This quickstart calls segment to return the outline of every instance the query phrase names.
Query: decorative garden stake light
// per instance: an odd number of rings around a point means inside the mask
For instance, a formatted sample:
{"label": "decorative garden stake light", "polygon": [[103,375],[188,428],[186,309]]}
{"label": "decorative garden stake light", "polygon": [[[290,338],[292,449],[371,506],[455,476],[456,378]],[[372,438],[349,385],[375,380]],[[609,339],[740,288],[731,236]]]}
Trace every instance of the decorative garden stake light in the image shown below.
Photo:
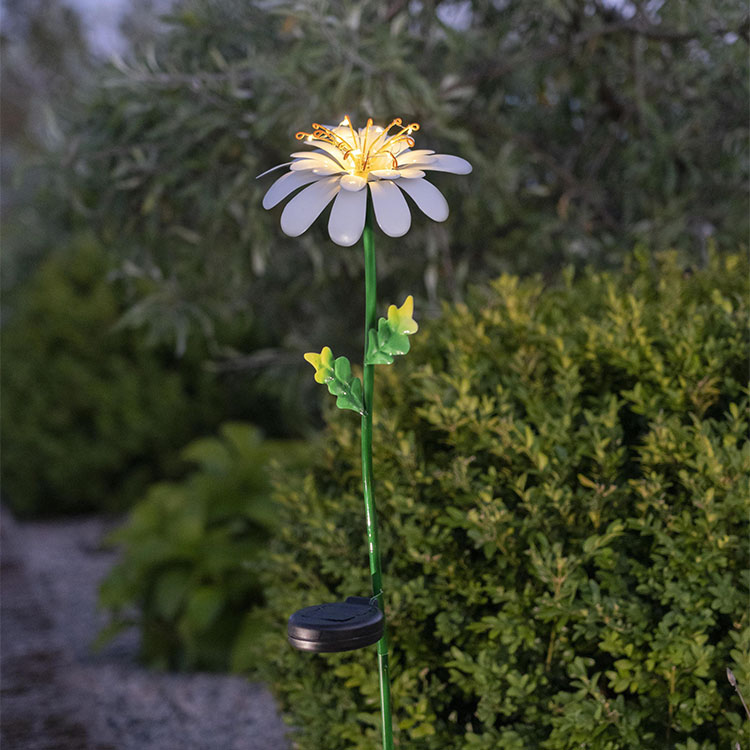
{"label": "decorative garden stake light", "polygon": [[297,132],[296,138],[313,149],[291,153],[292,160],[260,175],[288,166],[289,170],[272,184],[262,202],[268,210],[301,188],[286,205],[281,216],[281,229],[294,238],[306,231],[332,200],[328,229],[331,239],[340,246],[352,246],[363,236],[365,263],[365,335],[363,381],[353,375],[347,357],[335,358],[329,346],[303,356],[315,369],[315,381],[327,385],[339,408],[353,410],[361,415],[362,474],[372,587],[372,598],[350,597],[344,602],[316,605],[299,610],[289,618],[288,639],[298,649],[316,652],[333,652],[353,650],[377,643],[380,679],[383,750],[392,750],[393,744],[388,666],[388,646],[376,511],[373,492],[372,445],[374,365],[392,363],[394,356],[408,353],[410,346],[408,337],[419,329],[413,318],[413,298],[409,295],[401,306],[390,305],[386,317],[376,322],[376,268],[372,216],[384,233],[394,238],[404,235],[411,225],[411,214],[404,193],[431,219],[444,222],[449,212],[447,202],[438,189],[424,179],[426,170],[468,174],[473,169],[465,159],[415,147],[413,134],[420,129],[417,123],[405,125],[397,117],[386,128],[375,126],[370,118],[364,128],[355,129],[347,115],[337,127],[313,123],[311,132]]}

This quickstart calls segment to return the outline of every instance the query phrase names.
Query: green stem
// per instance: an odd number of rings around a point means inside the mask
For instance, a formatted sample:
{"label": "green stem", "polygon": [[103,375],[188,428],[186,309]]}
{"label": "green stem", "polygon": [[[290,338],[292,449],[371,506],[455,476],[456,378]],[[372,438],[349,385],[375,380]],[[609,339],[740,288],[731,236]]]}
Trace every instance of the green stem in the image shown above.
{"label": "green stem", "polygon": [[[373,492],[372,449],[373,398],[374,386],[374,365],[363,364],[363,390],[364,412],[361,431],[363,491],[365,504],[371,578],[373,595],[385,618],[385,612],[377,521]],[[371,203],[368,198],[367,215],[363,235],[365,262],[365,358],[366,356],[369,331],[376,328],[376,269],[373,227],[373,213]],[[379,668],[383,746],[383,750],[393,750],[393,743],[389,673],[387,628],[377,646]]]}

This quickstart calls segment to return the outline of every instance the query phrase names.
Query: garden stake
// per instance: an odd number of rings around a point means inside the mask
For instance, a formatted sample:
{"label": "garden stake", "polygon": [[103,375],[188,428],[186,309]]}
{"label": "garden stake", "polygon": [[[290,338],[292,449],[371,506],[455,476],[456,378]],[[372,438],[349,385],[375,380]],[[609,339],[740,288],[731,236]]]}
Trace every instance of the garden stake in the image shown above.
{"label": "garden stake", "polygon": [[364,411],[361,430],[362,474],[373,596],[383,614],[383,634],[377,645],[379,673],[383,744],[383,750],[392,750],[393,745],[390,691],[387,621],[385,612],[376,506],[374,501],[372,459],[372,433],[374,402],[374,364],[367,364],[367,353],[370,331],[375,331],[376,305],[376,266],[372,220],[372,208],[368,200],[366,219],[363,236],[365,264],[365,345],[363,362],[364,398]]}
{"label": "garden stake", "polygon": [[388,643],[376,508],[374,497],[372,448],[374,399],[374,365],[392,363],[395,356],[406,354],[410,348],[408,337],[419,330],[413,316],[413,298],[409,295],[401,306],[389,305],[386,318],[377,319],[374,222],[391,238],[406,234],[412,220],[405,192],[428,217],[440,222],[448,217],[448,205],[441,193],[423,177],[428,170],[467,174],[473,169],[463,158],[415,149],[412,134],[420,129],[418,123],[405,124],[397,117],[385,128],[377,127],[370,118],[364,128],[355,130],[347,115],[337,127],[314,123],[312,132],[298,132],[295,137],[316,150],[291,153],[292,161],[274,168],[290,166],[289,170],[272,184],[262,202],[267,210],[296,192],[281,214],[281,230],[294,238],[308,229],[328,204],[333,201],[327,230],[334,243],[348,247],[363,239],[365,274],[365,336],[362,380],[353,375],[347,357],[335,358],[329,346],[303,356],[315,369],[315,381],[327,385],[339,408],[352,410],[361,414],[361,459],[372,598],[348,597],[346,601],[309,606],[289,617],[288,641],[298,649],[315,652],[336,652],[357,649],[377,643],[383,750],[393,750]]}

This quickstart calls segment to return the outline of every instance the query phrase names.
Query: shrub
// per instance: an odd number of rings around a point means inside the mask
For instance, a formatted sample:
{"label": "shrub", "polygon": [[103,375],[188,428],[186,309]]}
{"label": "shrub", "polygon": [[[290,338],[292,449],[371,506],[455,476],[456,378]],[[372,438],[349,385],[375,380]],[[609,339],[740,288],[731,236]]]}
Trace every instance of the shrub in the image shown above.
{"label": "shrub", "polygon": [[52,255],[10,302],[11,312],[0,333],[2,352],[2,467],[4,495],[15,512],[24,515],[121,509],[131,503],[155,477],[177,471],[179,450],[197,432],[221,420],[222,407],[215,379],[202,369],[200,355],[188,355],[179,361],[166,349],[154,350],[143,344],[134,333],[114,330],[122,312],[115,287],[106,279],[107,260],[98,245],[81,238],[70,249]]}
{"label": "shrub", "polygon": [[[711,260],[709,268],[694,273],[680,268],[674,255],[636,254],[621,275],[589,272],[547,290],[540,281],[502,277],[418,332],[410,355],[391,368],[379,368],[376,380],[375,475],[391,636],[394,713],[399,746],[414,750],[543,748],[547,750],[716,749],[750,737],[725,672],[730,666],[747,696],[750,691],[750,623],[748,619],[748,528],[747,263],[736,256]],[[277,632],[238,644],[236,665],[264,661],[303,750],[369,750],[380,745],[375,650],[320,656],[293,651],[284,640],[284,619],[303,606],[369,592],[369,580],[358,464],[358,421],[331,409],[325,449],[304,479],[281,481],[278,494],[285,513],[267,574],[268,618]]]}
{"label": "shrub", "polygon": [[[345,294],[331,300],[331,278],[347,285],[361,270],[361,256],[330,244],[321,223],[299,238],[285,238],[260,201],[272,178],[253,179],[295,150],[294,132],[348,113],[358,122],[404,117],[422,124],[418,147],[463,155],[476,167],[471,181],[435,181],[447,194],[452,211],[447,226],[418,220],[404,238],[378,240],[395,251],[380,258],[384,281],[433,300],[463,292],[465,278],[476,280],[505,271],[556,271],[564,262],[621,264],[622,250],[638,240],[662,247],[676,245],[700,258],[706,235],[713,233],[723,245],[745,240],[747,157],[746,3],[739,0],[662,2],[636,12],[631,4],[610,2],[417,2],[370,0],[239,2],[235,0],[183,0],[175,3],[158,37],[115,67],[100,66],[95,85],[82,91],[82,104],[70,120],[63,159],[72,168],[51,174],[65,205],[84,209],[85,221],[123,258],[144,268],[159,267],[164,285],[183,302],[181,313],[197,308],[216,319],[250,306],[263,323],[290,349],[314,327],[325,326],[325,341],[341,326],[351,335],[358,312],[340,321],[313,313],[327,304],[351,306]],[[160,288],[150,318],[161,329],[170,321],[159,304]],[[185,314],[173,322],[195,328],[196,316]]]}
{"label": "shrub", "polygon": [[181,482],[155,484],[134,508],[126,525],[112,535],[112,541],[123,545],[123,558],[102,584],[100,602],[113,612],[112,623],[104,638],[127,626],[137,624],[141,631],[142,658],[151,665],[162,668],[227,669],[233,643],[241,631],[247,639],[255,634],[254,608],[264,600],[256,569],[264,562],[268,539],[277,522],[277,508],[271,500],[267,466],[271,459],[282,459],[286,467],[302,460],[306,450],[298,443],[263,441],[257,428],[236,422],[222,425],[220,437],[195,440],[182,452],[185,459],[195,464],[193,471]]}

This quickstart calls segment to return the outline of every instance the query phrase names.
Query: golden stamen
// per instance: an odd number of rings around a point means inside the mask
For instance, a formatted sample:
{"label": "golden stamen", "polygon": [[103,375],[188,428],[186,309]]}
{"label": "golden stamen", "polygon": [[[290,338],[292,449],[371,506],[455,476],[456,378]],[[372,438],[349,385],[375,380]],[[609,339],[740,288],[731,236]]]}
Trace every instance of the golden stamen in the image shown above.
{"label": "golden stamen", "polygon": [[[393,152],[393,146],[404,143],[411,148],[415,142],[411,134],[419,130],[419,124],[414,122],[404,126],[401,118],[396,118],[385,128],[376,128],[377,134],[368,145],[369,130],[373,125],[373,120],[368,118],[362,137],[355,130],[348,115],[346,114],[339,127],[348,126],[352,140],[351,144],[328,127],[317,123],[312,123],[313,133],[301,131],[295,135],[297,140],[305,140],[310,143],[316,140],[331,144],[342,153],[343,162],[351,158],[351,172],[355,174],[366,174],[377,157],[387,155],[391,160],[394,169],[398,167],[398,158]],[[392,135],[388,135],[394,127],[400,129]]]}
{"label": "golden stamen", "polygon": [[374,148],[375,144],[382,138],[386,137],[391,128],[395,125],[400,125],[402,121],[400,118],[396,118],[384,129],[380,133],[373,143],[370,149]]}
{"label": "golden stamen", "polygon": [[349,127],[352,137],[354,146],[360,142],[348,115],[345,115],[344,120],[345,124]]}
{"label": "golden stamen", "polygon": [[368,153],[367,140],[370,127],[374,124],[372,118],[368,118],[364,131],[364,140],[361,147],[362,148],[362,152],[365,156],[365,161],[363,167],[364,170],[367,164],[368,158]]}

